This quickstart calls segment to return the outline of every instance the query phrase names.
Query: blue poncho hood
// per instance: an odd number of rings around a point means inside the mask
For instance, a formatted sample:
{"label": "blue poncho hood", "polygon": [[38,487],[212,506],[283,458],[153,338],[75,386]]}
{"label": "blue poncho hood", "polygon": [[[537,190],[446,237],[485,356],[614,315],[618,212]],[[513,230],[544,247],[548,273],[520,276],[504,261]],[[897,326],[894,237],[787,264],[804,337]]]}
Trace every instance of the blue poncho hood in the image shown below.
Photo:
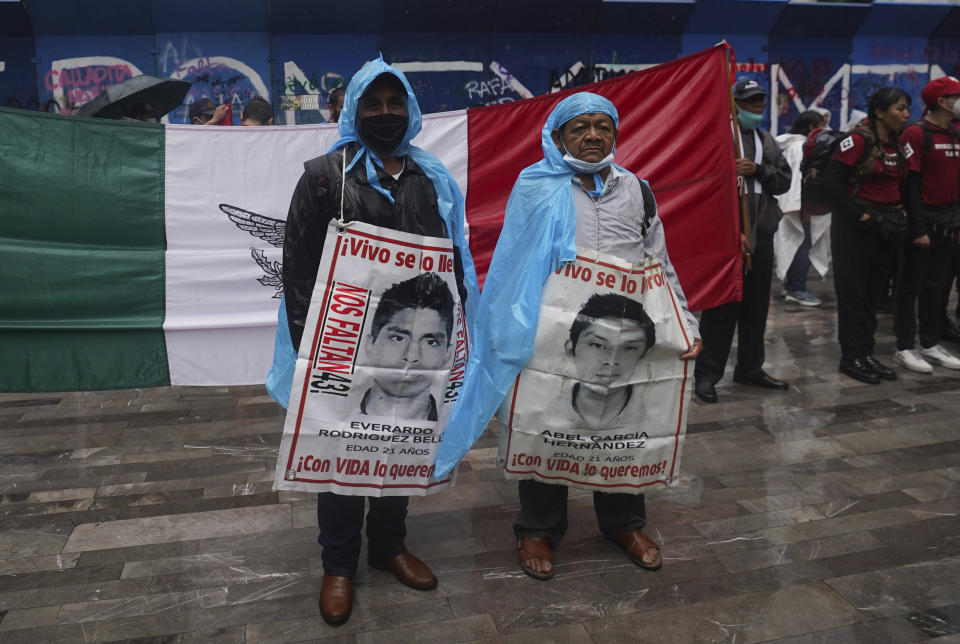
{"label": "blue poncho hood", "polygon": [[610,116],[619,128],[618,112],[608,99],[587,91],[568,96],[553,109],[540,133],[544,159],[521,171],[509,198],[502,229],[486,279],[478,308],[473,342],[463,385],[439,447],[435,476],[440,479],[456,465],[482,433],[521,370],[530,360],[537,328],[543,285],[550,273],[576,258],[576,217],[573,204],[572,180],[576,172],[567,165],[550,134],[571,119],[582,114],[602,113]]}
{"label": "blue poncho hood", "polygon": [[[385,62],[382,57],[368,62],[351,79],[345,92],[343,109],[338,121],[340,137],[327,152],[332,152],[343,147],[352,142],[359,142],[362,146],[347,168],[349,172],[359,161],[365,164],[368,183],[392,202],[393,196],[381,187],[377,177],[375,166],[382,167],[382,163],[378,156],[364,144],[360,138],[356,116],[359,100],[372,82],[382,74],[390,74],[399,79],[406,91],[408,119],[407,129],[403,139],[393,153],[394,156],[410,155],[423,168],[418,155],[427,155],[438,165],[439,160],[413,145],[409,142],[419,134],[422,126],[421,111],[412,89],[403,73]],[[425,166],[424,170],[432,180],[436,181]],[[440,164],[443,172],[448,174],[445,168]]]}
{"label": "blue poncho hood", "polygon": [[[479,298],[478,282],[474,265],[465,234],[465,212],[464,199],[454,179],[444,165],[432,154],[409,143],[421,130],[422,123],[421,112],[411,86],[401,71],[384,62],[382,56],[365,64],[350,81],[345,94],[343,110],[338,121],[340,137],[327,152],[333,152],[353,142],[360,142],[361,148],[348,165],[347,172],[360,162],[364,164],[368,184],[393,203],[393,196],[379,184],[375,167],[383,165],[378,156],[364,145],[358,134],[356,119],[358,101],[372,81],[383,73],[392,74],[402,82],[407,94],[408,125],[403,140],[394,152],[395,156],[407,155],[421,168],[433,184],[437,197],[438,211],[446,226],[448,236],[459,251],[463,270],[463,285],[467,294],[465,305],[467,328],[472,330]],[[266,378],[267,391],[275,401],[286,407],[289,401],[293,376],[297,357],[290,337],[284,301],[281,299],[278,315],[278,326],[273,363]]]}

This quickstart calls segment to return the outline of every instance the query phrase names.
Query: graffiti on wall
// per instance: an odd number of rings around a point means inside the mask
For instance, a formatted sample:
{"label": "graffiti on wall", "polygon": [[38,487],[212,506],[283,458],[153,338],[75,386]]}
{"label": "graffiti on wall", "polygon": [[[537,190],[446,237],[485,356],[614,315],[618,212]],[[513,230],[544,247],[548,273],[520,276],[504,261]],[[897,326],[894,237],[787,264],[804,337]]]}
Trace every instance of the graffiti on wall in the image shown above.
{"label": "graffiti on wall", "polygon": [[270,101],[270,93],[261,76],[251,67],[245,63],[232,57],[218,56],[207,56],[183,61],[169,76],[194,83],[184,101],[184,106],[170,115],[170,122],[186,123],[189,104],[207,97],[216,104],[231,104],[233,113],[239,116],[250,97],[261,96]]}
{"label": "graffiti on wall", "polygon": [[339,73],[331,71],[306,73],[295,61],[285,61],[283,65],[283,82],[280,90],[281,98],[279,108],[284,118],[276,121],[289,125],[327,122],[329,120],[328,97],[332,90],[346,86],[348,79]]}
{"label": "graffiti on wall", "polygon": [[565,70],[550,70],[549,89],[551,93],[574,87],[585,85],[623,75],[630,72],[645,69],[653,66],[658,63],[640,64],[602,63],[585,64],[581,61],[578,61]]}
{"label": "graffiti on wall", "polygon": [[[394,63],[396,67],[404,72],[421,101],[424,111],[441,111],[428,102],[424,102],[420,90],[427,88],[434,90],[439,87],[449,94],[449,99],[459,108],[506,103],[534,96],[501,62],[493,61],[486,66],[480,61],[418,61]],[[329,118],[327,100],[330,90],[346,86],[348,78],[336,72],[305,72],[296,61],[285,61],[280,109],[284,114],[284,123],[297,124],[323,122]],[[453,78],[450,82],[444,83],[440,74],[448,74]]]}
{"label": "graffiti on wall", "polygon": [[[144,72],[191,81],[194,85],[183,106],[168,117],[168,122],[186,123],[187,106],[205,96],[218,104],[230,103],[237,115],[253,94],[275,99],[279,124],[318,123],[328,119],[327,98],[332,89],[345,86],[353,69],[344,69],[345,64],[317,62],[307,48],[289,53],[272,68],[273,78],[260,74],[269,53],[265,38],[261,49],[243,48],[221,35],[208,37],[198,34],[162,36],[150,52],[154,65],[142,70],[128,58],[136,59],[143,68],[144,52],[129,52],[115,56],[87,55],[58,59],[30,71],[29,78],[36,74],[36,94],[27,107],[70,114],[111,85]],[[904,88],[918,104],[920,89],[933,77],[960,72],[960,51],[954,39],[941,38],[929,41],[929,48],[910,41],[868,43],[857,49],[863,60],[846,61],[838,54],[830,59],[824,51],[798,52],[796,59],[737,61],[734,73],[759,81],[771,94],[770,129],[778,133],[786,129],[801,111],[819,106],[832,112],[832,127],[843,127],[854,109],[863,109],[870,94],[883,85],[893,84]],[[426,112],[512,102],[544,92],[557,92],[647,68],[662,61],[622,63],[614,50],[599,54],[583,52],[555,62],[518,58],[506,49],[500,55],[510,58],[510,67],[498,61],[496,52],[484,60],[419,60],[415,53],[396,65],[406,72]]]}
{"label": "graffiti on wall", "polygon": [[801,112],[817,106],[831,111],[831,127],[846,128],[853,110],[865,111],[870,96],[880,87],[894,85],[904,89],[917,101],[922,88],[929,81],[946,75],[939,64],[890,64],[862,65],[845,63],[835,70],[826,82],[802,85],[799,89],[792,80],[785,64],[771,64],[770,71],[771,105],[776,106],[771,112],[771,132],[779,133]]}
{"label": "graffiti on wall", "polygon": [[43,85],[53,98],[47,104],[46,110],[67,114],[74,114],[79,107],[93,99],[112,85],[142,73],[132,62],[109,56],[88,56],[54,60],[43,78]]}

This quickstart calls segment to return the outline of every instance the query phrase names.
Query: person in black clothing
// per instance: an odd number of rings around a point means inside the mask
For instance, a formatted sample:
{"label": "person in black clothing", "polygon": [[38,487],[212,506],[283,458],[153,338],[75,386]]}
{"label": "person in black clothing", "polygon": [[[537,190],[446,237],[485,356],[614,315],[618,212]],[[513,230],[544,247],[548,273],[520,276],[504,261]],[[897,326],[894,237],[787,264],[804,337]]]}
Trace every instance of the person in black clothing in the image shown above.
{"label": "person in black clothing", "polygon": [[769,305],[774,260],[773,239],[782,215],[775,196],[789,190],[793,175],[774,138],[759,126],[766,104],[766,92],[755,81],[743,79],[735,83],[734,92],[740,126],[743,157],[736,160],[737,171],[746,188],[750,230],[741,233],[744,254],[752,257],[752,268],[744,274],[742,301],[729,303],[703,311],[700,326],[703,342],[703,351],[697,359],[695,369],[695,394],[703,401],[712,403],[718,401],[714,385],[722,378],[729,355],[735,330],[738,335],[737,363],[734,372],[734,382],[777,390],[787,390],[787,382],[771,377],[762,369],[765,357],[764,336]]}
{"label": "person in black clothing", "polygon": [[[299,347],[329,225],[332,219],[354,220],[409,233],[437,237],[454,237],[455,244],[460,244],[441,214],[434,181],[412,157],[423,158],[427,154],[410,146],[409,142],[419,131],[419,109],[401,72],[379,60],[365,64],[348,87],[339,125],[341,138],[332,152],[306,162],[292,198],[287,219],[282,268],[285,304],[291,338],[295,348]],[[352,580],[357,570],[364,519],[365,497],[325,493],[318,494],[319,541],[323,548],[324,577],[320,597],[321,616],[332,625],[347,621],[352,608]],[[438,581],[425,563],[408,552],[404,545],[408,496],[370,497],[366,518],[369,565],[392,571],[401,582],[417,590],[431,590]],[[465,297],[461,250],[455,245],[455,271],[462,301]],[[427,171],[438,173],[433,165]]]}
{"label": "person in black clothing", "polygon": [[886,87],[873,94],[869,104],[869,116],[839,143],[823,174],[823,180],[833,202],[831,235],[838,317],[838,337],[841,348],[840,372],[867,384],[879,384],[882,379],[896,380],[896,372],[874,358],[877,323],[876,312],[884,287],[884,264],[906,232],[906,218],[901,201],[900,184],[906,173],[906,159],[897,137],[909,119],[910,98],[902,89]]}
{"label": "person in black clothing", "polygon": [[[908,164],[908,174],[903,186],[904,205],[908,216],[908,234],[901,247],[900,269],[896,289],[895,331],[897,338],[897,351],[893,358],[908,369],[922,373],[933,373],[932,363],[952,370],[960,369],[960,360],[939,344],[942,334],[941,319],[944,315],[943,291],[952,267],[951,255],[956,246],[953,238],[960,227],[960,131],[952,122],[956,112],[960,112],[960,81],[949,77],[942,77],[929,82],[920,95],[927,107],[924,118],[906,128],[900,138]],[[919,327],[921,349],[915,350],[915,337]]]}

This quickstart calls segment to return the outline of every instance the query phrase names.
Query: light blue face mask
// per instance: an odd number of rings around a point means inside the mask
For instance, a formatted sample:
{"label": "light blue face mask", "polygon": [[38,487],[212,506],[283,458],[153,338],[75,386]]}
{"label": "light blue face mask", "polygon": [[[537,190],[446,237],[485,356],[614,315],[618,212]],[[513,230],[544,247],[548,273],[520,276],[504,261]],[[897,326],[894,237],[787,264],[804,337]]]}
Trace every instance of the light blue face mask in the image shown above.
{"label": "light blue face mask", "polygon": [[758,128],[763,118],[763,113],[758,114],[741,109],[738,112],[737,117],[738,121],[743,129],[752,131]]}
{"label": "light blue face mask", "polygon": [[589,162],[575,158],[568,153],[563,155],[563,161],[572,169],[578,173],[585,174],[593,174],[604,168],[609,166],[613,162],[614,158],[613,153],[608,154],[605,158],[598,162]]}
{"label": "light blue face mask", "polygon": [[602,169],[608,167],[614,160],[614,156],[612,151],[599,162],[590,162],[578,159],[572,156],[565,148],[565,143],[562,143],[564,150],[563,160],[570,168],[578,173],[585,174],[593,174],[598,172]]}

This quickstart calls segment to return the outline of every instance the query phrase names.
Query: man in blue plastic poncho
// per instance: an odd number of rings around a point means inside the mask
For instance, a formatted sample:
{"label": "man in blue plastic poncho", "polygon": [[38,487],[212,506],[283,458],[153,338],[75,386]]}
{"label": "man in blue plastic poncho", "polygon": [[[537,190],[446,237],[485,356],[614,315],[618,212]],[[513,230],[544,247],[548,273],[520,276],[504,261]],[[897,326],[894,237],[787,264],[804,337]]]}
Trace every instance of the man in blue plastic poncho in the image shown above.
{"label": "man in blue plastic poncho", "polygon": [[[646,183],[612,161],[620,119],[612,102],[596,94],[581,92],[562,100],[551,113],[541,133],[544,160],[521,171],[508,202],[503,227],[479,303],[471,352],[463,389],[450,418],[438,454],[436,477],[441,477],[454,466],[483,431],[522,368],[529,362],[533,351],[543,286],[549,274],[566,262],[575,261],[577,247],[592,249],[634,262],[648,255],[658,257],[693,337],[699,337],[696,318],[687,310],[686,299],[667,254],[663,227],[657,215],[654,197]],[[526,573],[540,580],[553,576],[552,550],[565,534],[567,487],[523,479],[519,484],[521,510],[513,528],[518,539],[520,563]],[[640,531],[646,524],[643,495],[594,493],[594,505],[602,533],[619,545],[636,565],[655,571],[662,561],[656,544]],[[680,359],[694,359],[702,349],[700,339]]]}
{"label": "man in blue plastic poncho", "polygon": [[[339,123],[340,138],[327,154],[304,163],[305,170],[295,190],[288,213],[283,259],[283,275],[285,311],[293,347],[299,347],[330,220],[339,218],[342,203],[344,221],[357,220],[409,233],[453,239],[455,250],[455,269],[462,299],[477,301],[476,278],[463,230],[463,199],[452,177],[435,157],[409,143],[422,127],[418,104],[403,74],[380,59],[369,62],[355,75],[348,86]],[[347,621],[352,607],[352,581],[358,567],[365,502],[364,497],[322,493],[318,495],[319,542],[323,547],[324,576],[320,598],[321,615],[332,625]],[[405,550],[407,497],[370,497],[367,515],[368,562],[373,567],[391,570],[402,583],[419,590],[431,590],[438,582],[426,564]],[[284,379],[288,392],[290,372]]]}

